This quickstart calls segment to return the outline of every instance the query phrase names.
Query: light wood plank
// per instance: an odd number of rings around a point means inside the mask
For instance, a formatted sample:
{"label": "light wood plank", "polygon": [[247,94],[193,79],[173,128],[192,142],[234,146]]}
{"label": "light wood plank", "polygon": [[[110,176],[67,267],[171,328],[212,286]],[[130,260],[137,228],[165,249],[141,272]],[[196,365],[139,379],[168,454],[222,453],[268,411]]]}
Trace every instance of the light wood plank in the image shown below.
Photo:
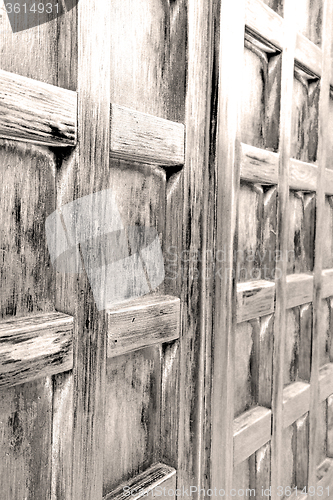
{"label": "light wood plank", "polygon": [[313,277],[309,274],[291,274],[286,276],[287,288],[287,308],[289,309],[301,305],[312,302],[313,296]]}
{"label": "light wood plank", "polygon": [[317,186],[317,167],[316,165],[300,161],[292,158],[290,159],[289,176],[289,185],[291,189],[309,191],[315,191]]}
{"label": "light wood plank", "polygon": [[[320,388],[319,373],[319,356],[320,334],[322,330],[322,273],[323,251],[323,241],[325,237],[325,186],[326,170],[330,161],[329,145],[330,141],[329,103],[330,97],[331,68],[327,61],[331,59],[332,49],[332,27],[333,5],[332,1],[326,0],[323,3],[323,34],[322,51],[317,52],[317,63],[320,53],[322,65],[322,77],[320,81],[320,91],[318,125],[318,153],[317,157],[318,169],[318,178],[316,200],[316,221],[315,244],[314,280],[313,305],[313,321],[311,363],[310,397],[309,430],[309,470],[308,485],[314,485],[316,480],[317,450],[320,425],[318,425],[319,397]],[[310,67],[317,74],[321,74],[315,69]]]}
{"label": "light wood plank", "polygon": [[0,138],[11,139],[53,146],[72,146],[76,145],[77,121],[77,96],[76,92],[61,88],[5,71],[0,70]]}
{"label": "light wood plank", "polygon": [[108,341],[107,356],[111,357],[159,343],[166,342],[179,338],[180,314],[180,302],[179,298],[167,296],[147,296],[131,301],[127,302],[113,309],[107,310],[108,320]]}
{"label": "light wood plank", "polygon": [[297,32],[296,42],[295,55],[296,62],[297,60],[304,69],[308,69],[312,72],[317,76],[321,76],[322,72],[322,50],[302,34]]}
{"label": "light wood plank", "polygon": [[301,381],[297,381],[287,386],[283,391],[283,428],[287,428],[297,420],[309,410],[310,400],[310,384]]}
{"label": "light wood plank", "polygon": [[295,4],[287,1],[284,6],[283,41],[281,80],[280,136],[279,141],[278,198],[277,214],[278,226],[276,249],[282,259],[276,262],[276,303],[274,325],[273,381],[272,398],[272,412],[274,416],[272,424],[271,455],[271,462],[274,466],[271,471],[272,500],[277,500],[278,486],[283,484],[284,473],[282,448],[283,438],[283,397],[285,340],[287,325],[287,283],[286,279],[287,271],[288,234],[289,230],[288,218],[289,212],[289,167],[291,151],[292,112],[294,60],[296,37],[294,30]]}
{"label": "light wood plank", "polygon": [[326,269],[322,271],[322,298],[326,298],[332,296],[333,296],[333,269]]}
{"label": "light wood plank", "polygon": [[322,498],[326,498],[325,495],[329,498],[331,496],[331,492],[333,471],[333,459],[331,458],[327,458],[318,466],[317,471],[317,479],[318,481],[317,486],[321,486],[325,489],[328,485],[330,488],[330,493],[328,496],[326,491],[324,491],[324,495],[320,497]]}
{"label": "light wood plank", "polygon": [[278,180],[278,167],[279,155],[275,153],[242,143],[241,146],[241,160],[240,175],[243,180],[245,180],[256,183],[269,184],[277,184]]}
{"label": "light wood plank", "polygon": [[237,284],[237,321],[238,323],[259,317],[267,315],[274,312],[275,284],[276,283],[263,280],[240,283]]}
{"label": "light wood plank", "polygon": [[110,153],[113,157],[150,163],[167,166],[178,165],[184,165],[184,149],[185,133],[183,124],[174,122],[136,111],[116,104],[111,104],[111,113]]}
{"label": "light wood plank", "polygon": [[328,195],[333,195],[333,170],[331,169],[326,168],[325,171],[325,194]]}
{"label": "light wood plank", "polygon": [[244,413],[234,420],[234,445],[234,466],[242,462],[269,441],[271,437],[271,410],[264,407],[258,406]]}
{"label": "light wood plank", "polygon": [[319,398],[320,402],[324,401],[326,399],[332,394],[333,394],[333,363],[328,363],[320,368],[319,373],[319,394],[320,394]]}
{"label": "light wood plank", "polygon": [[283,46],[283,19],[276,13],[261,1],[259,0],[246,0],[246,26],[277,47],[281,49]]}
{"label": "light wood plank", "polygon": [[72,342],[73,324],[73,317],[60,313],[49,313],[40,315],[4,321],[0,325],[0,387],[5,386],[9,387],[41,377],[66,371],[72,368],[73,360]]}
{"label": "light wood plank", "polygon": [[[143,497],[151,496],[152,498],[163,495],[163,498],[170,499],[174,498],[174,496],[168,496],[168,490],[176,490],[176,469],[161,463],[157,463],[142,473],[127,482],[122,484],[113,491],[103,497],[103,500],[124,500],[130,496],[133,500],[138,500]],[[166,494],[162,494],[165,487]]]}
{"label": "light wood plank", "polygon": [[218,24],[219,39],[217,43],[219,50],[218,87],[217,103],[218,101],[215,170],[216,200],[214,211],[217,215],[216,222],[215,249],[225,249],[225,260],[221,263],[215,262],[216,268],[220,269],[215,278],[214,317],[213,341],[214,345],[211,432],[211,487],[224,488],[227,492],[232,489],[233,461],[233,439],[235,346],[234,331],[237,320],[236,301],[237,290],[234,281],[233,268],[238,264],[234,262],[234,243],[237,230],[237,211],[240,180],[240,145],[239,141],[240,127],[240,98],[242,86],[242,68],[244,48],[245,0],[234,2],[222,0]]}

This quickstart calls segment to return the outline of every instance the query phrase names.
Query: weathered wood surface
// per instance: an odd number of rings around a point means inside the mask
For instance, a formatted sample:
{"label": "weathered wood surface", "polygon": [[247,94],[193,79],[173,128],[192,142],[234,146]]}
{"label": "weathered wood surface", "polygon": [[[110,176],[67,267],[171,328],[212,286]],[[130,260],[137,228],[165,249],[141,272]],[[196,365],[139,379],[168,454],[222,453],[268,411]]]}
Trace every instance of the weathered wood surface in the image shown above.
{"label": "weathered wood surface", "polygon": [[238,464],[247,458],[271,439],[271,410],[258,406],[244,413],[234,420],[234,435],[234,465]]}
{"label": "weathered wood surface", "polygon": [[295,54],[295,58],[303,67],[307,68],[311,71],[317,76],[321,76],[322,72],[322,52],[320,48],[312,42],[305,37],[302,33],[297,33],[296,41]]}
{"label": "weathered wood surface", "polygon": [[157,117],[121,106],[112,103],[111,108],[111,125],[110,148],[110,154],[115,157],[129,160],[140,161],[166,166],[175,166],[184,164],[184,154],[185,132],[183,124],[174,122]]}
{"label": "weathered wood surface", "polygon": [[76,92],[71,91],[12,73],[0,69],[0,139],[11,139],[30,142],[37,144],[55,146],[72,146],[76,145],[77,123],[77,96]]}
{"label": "weathered wood surface", "polygon": [[320,401],[322,401],[326,399],[332,394],[333,394],[333,363],[328,363],[320,368],[319,373],[319,387],[320,393],[319,397]]}
{"label": "weathered wood surface", "polygon": [[294,422],[307,412],[308,412],[310,403],[310,384],[300,381],[298,381],[291,384],[286,387],[283,392],[283,427],[286,428],[293,424]]}
{"label": "weathered wood surface", "polygon": [[103,470],[103,495],[108,494],[121,483],[140,473],[159,460],[160,452],[161,392],[161,346],[143,349],[107,360],[107,374],[105,390],[106,397],[104,446],[105,448]]}
{"label": "weathered wood surface", "polygon": [[167,296],[147,296],[130,302],[126,302],[123,306],[119,306],[108,310],[108,344],[107,353],[108,357],[112,357],[155,344],[171,341],[179,338],[180,320],[180,302],[179,298]]}
{"label": "weathered wood surface", "polygon": [[251,369],[253,362],[251,354],[254,349],[253,341],[254,339],[254,330],[253,325],[249,322],[244,322],[237,325],[234,332],[235,338],[235,343],[238,347],[235,351],[235,364],[238,368],[235,370],[234,381],[234,417],[238,417],[242,413],[250,408],[254,402],[251,381],[252,376]]}
{"label": "weathered wood surface", "polygon": [[300,418],[295,422],[295,484],[297,488],[301,490],[308,485],[308,461],[309,441],[308,436],[309,418],[309,414],[307,413]]}
{"label": "weathered wood surface", "polygon": [[72,369],[73,359],[72,343],[73,325],[73,318],[60,313],[49,313],[45,314],[16,319],[6,320],[0,324],[0,387],[15,385],[46,376],[66,371]]}
{"label": "weathered wood surface", "polygon": [[[234,243],[237,232],[237,211],[240,176],[239,160],[240,156],[240,96],[242,92],[242,67],[244,47],[245,1],[231,2],[223,0],[218,15],[219,37],[217,34],[217,60],[216,79],[213,83],[217,91],[218,107],[216,117],[217,126],[215,164],[216,200],[215,204],[216,216],[216,229],[215,242],[216,248],[225,250],[224,262],[219,263],[220,275],[215,275],[215,284],[213,338],[214,351],[212,376],[213,380],[211,436],[211,487],[222,487],[229,492],[232,487],[233,461],[233,428],[234,406],[235,345],[234,330],[236,322],[236,289],[234,282],[233,270],[236,264],[234,260]],[[233,51],[228,50],[233,46]],[[232,72],[233,78],[229,79]]]}
{"label": "weathered wood surface", "polygon": [[52,413],[52,381],[50,377],[44,378],[9,388],[3,388],[0,392],[0,433],[1,437],[0,458],[1,496],[2,500],[50,498],[51,478]]}
{"label": "weathered wood surface", "polygon": [[[175,491],[176,487],[176,470],[168,466],[161,463],[158,463],[117,488],[111,493],[103,497],[103,500],[123,500],[130,495],[133,500],[137,500],[143,497],[147,497],[151,496],[153,498],[163,495],[166,499],[171,500],[175,498],[175,495],[169,495],[168,491]],[[166,494],[162,492],[166,490]]]}
{"label": "weathered wood surface", "polygon": [[259,280],[250,282],[238,283],[237,288],[237,322],[241,322],[267,315],[274,312],[275,284],[272,282],[265,280]]}
{"label": "weathered wood surface", "polygon": [[313,294],[313,277],[309,274],[291,274],[286,277],[287,285],[287,308],[292,308],[304,304],[312,302]]}
{"label": "weathered wood surface", "polygon": [[283,44],[283,19],[276,13],[265,5],[259,0],[246,0],[246,25],[282,50]]}

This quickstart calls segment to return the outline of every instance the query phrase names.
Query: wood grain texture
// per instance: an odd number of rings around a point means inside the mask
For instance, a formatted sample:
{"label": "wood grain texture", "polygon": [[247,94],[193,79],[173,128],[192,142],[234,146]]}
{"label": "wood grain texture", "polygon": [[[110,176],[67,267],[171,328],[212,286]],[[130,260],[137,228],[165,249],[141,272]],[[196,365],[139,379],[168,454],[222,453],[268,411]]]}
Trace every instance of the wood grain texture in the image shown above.
{"label": "wood grain texture", "polygon": [[261,318],[259,327],[256,333],[254,354],[256,371],[253,368],[254,375],[253,379],[254,389],[254,397],[257,404],[270,408],[271,406],[272,387],[273,367],[273,360],[274,316],[272,315]]}
{"label": "wood grain texture", "polygon": [[295,450],[295,485],[301,490],[307,486],[308,480],[308,470],[309,438],[308,434],[309,432],[309,417],[308,413],[305,414],[295,422],[296,443]]}
{"label": "wood grain texture", "polygon": [[277,184],[278,178],[278,167],[279,155],[275,153],[241,143],[241,160],[240,175],[243,180],[247,180],[251,182],[257,182],[265,184]]}
{"label": "wood grain texture", "polygon": [[21,499],[50,498],[51,474],[52,411],[52,379],[48,377],[13,387],[3,389],[0,393],[0,433],[1,437],[0,460],[1,496],[3,500]]}
{"label": "wood grain texture", "polygon": [[333,382],[332,378],[333,374],[333,365],[332,363],[328,363],[320,368],[319,373],[319,400],[322,401],[326,399],[332,394],[333,394]]}
{"label": "wood grain texture", "polygon": [[237,346],[237,350],[235,352],[235,366],[238,368],[235,370],[234,385],[234,416],[237,417],[250,408],[253,402],[253,396],[251,384],[251,367],[252,363],[251,354],[254,348],[253,343],[253,328],[250,322],[244,322],[237,325],[234,335],[235,335],[235,342]]}
{"label": "wood grain texture", "polygon": [[312,78],[305,72],[295,66],[294,79],[293,106],[293,114],[292,121],[293,125],[292,134],[292,139],[291,156],[296,159],[306,162],[315,162],[317,157],[318,135],[318,114],[319,92],[319,82],[313,76]]}
{"label": "wood grain texture", "polygon": [[[316,223],[315,246],[314,281],[313,316],[313,329],[311,359],[310,405],[309,422],[309,477],[308,479],[309,485],[315,484],[316,474],[316,468],[318,461],[316,463],[316,451],[318,447],[318,433],[320,430],[319,416],[318,414],[320,385],[319,384],[319,337],[322,326],[322,270],[323,266],[322,243],[325,236],[325,228],[324,223],[325,213],[324,209],[325,201],[325,175],[329,160],[329,109],[331,69],[325,62],[331,58],[332,50],[332,34],[331,25],[333,14],[333,3],[325,0],[323,8],[322,77],[320,81],[320,95],[318,108],[318,183],[316,197]],[[326,430],[325,432],[325,442],[326,440]]]}
{"label": "wood grain texture", "polygon": [[52,448],[51,455],[52,463],[51,486],[51,500],[57,500],[60,498],[64,500],[71,500],[72,496],[71,488],[72,484],[72,464],[73,442],[72,438],[73,428],[73,382],[72,371],[53,376],[52,429]]}
{"label": "wood grain texture", "polygon": [[295,453],[296,437],[295,426],[292,425],[288,427],[283,429],[282,434],[283,458],[282,466],[281,471],[281,479],[280,490],[276,490],[281,492],[281,486],[284,492],[286,488],[291,488],[295,487],[295,459],[296,461]]}
{"label": "wood grain texture", "polygon": [[325,173],[325,191],[326,195],[331,196],[333,195],[333,173],[331,169],[330,168],[326,168]]}
{"label": "wood grain texture", "polygon": [[55,202],[55,178],[56,160],[54,155],[45,148],[9,141],[1,141],[0,162],[2,166],[0,170],[0,197],[2,201],[0,205],[1,226],[0,233],[2,260],[0,275],[2,286],[0,301],[1,317],[22,316],[33,313],[48,312],[54,310],[54,295],[55,291],[54,274],[50,261],[45,234],[45,219],[53,211]]}
{"label": "wood grain texture", "polygon": [[310,357],[312,338],[312,304],[304,304],[300,309],[300,337],[299,344],[298,367],[298,377],[306,382],[310,382],[311,364],[311,355]]}
{"label": "wood grain texture", "polygon": [[299,339],[299,331],[300,323],[299,312],[299,308],[292,309],[287,309],[287,326],[285,342],[284,363],[284,386],[296,381],[298,370]]}
{"label": "wood grain texture", "polygon": [[317,76],[321,76],[322,72],[322,52],[320,48],[312,42],[306,38],[303,34],[297,33],[296,41],[295,54],[295,59],[305,68],[307,68],[311,71]]}
{"label": "wood grain texture", "polygon": [[327,399],[327,450],[326,450],[328,458],[332,458],[333,454],[333,395],[330,395]]}
{"label": "wood grain texture", "polygon": [[177,340],[173,342],[162,345],[162,376],[161,399],[161,454],[163,461],[172,465],[176,466],[178,462],[178,450],[174,445],[178,440],[179,399],[179,358],[180,342]]}
{"label": "wood grain texture", "polygon": [[317,166],[313,164],[309,163],[302,162],[298,160],[291,158],[290,162],[289,173],[289,183],[290,189],[309,191],[315,191],[317,186]]}
{"label": "wood grain texture", "polygon": [[234,420],[233,429],[234,427],[234,466],[240,463],[269,441],[271,437],[271,412],[269,409],[258,406],[244,413]]}
{"label": "wood grain texture", "polygon": [[324,401],[320,402],[317,413],[317,431],[316,442],[315,455],[314,460],[315,458],[318,467],[326,458],[326,448],[327,426],[327,403],[325,399]]}
{"label": "wood grain texture", "polygon": [[288,273],[302,273],[313,271],[314,255],[315,216],[315,197],[313,193],[305,194],[300,191],[290,191],[289,198],[289,204],[290,208],[289,217],[289,230],[288,253]]}
{"label": "wood grain texture", "polygon": [[330,309],[328,300],[323,299],[321,306],[321,327],[318,333],[318,349],[319,363],[319,367],[323,366],[330,362]]}
{"label": "wood grain texture", "polygon": [[324,209],[324,218],[323,223],[324,225],[325,237],[322,242],[322,259],[323,269],[333,269],[333,200],[331,196],[325,196]]}
{"label": "wood grain texture", "polygon": [[268,442],[254,453],[250,459],[250,487],[255,490],[256,498],[263,500],[266,496],[269,491],[271,484],[270,480],[271,464],[271,451],[270,453],[271,444],[272,443]]}
{"label": "wood grain texture", "polygon": [[72,342],[73,326],[73,318],[60,313],[49,313],[40,315],[8,320],[0,323],[0,387],[7,387],[23,383],[31,380],[66,371],[72,368],[73,360]]}
{"label": "wood grain texture", "polygon": [[[104,443],[103,490],[103,495],[108,494],[121,483],[144,471],[158,460],[160,455],[161,374],[161,347],[144,349],[114,358],[108,359],[107,365],[105,426]],[[113,451],[117,449],[117,461]]]}
{"label": "wood grain texture", "polygon": [[296,29],[315,44],[319,46],[321,45],[322,35],[322,14],[323,0],[306,0],[304,1],[297,1],[298,13],[297,19],[295,19]]}
{"label": "wood grain texture", "polygon": [[169,500],[173,500],[176,496],[168,493],[176,490],[176,470],[171,467],[161,463],[157,463],[142,473],[117,488],[111,493],[103,497],[103,500],[123,500],[130,495],[133,500],[137,500],[143,497],[150,497],[154,498],[162,495]]}
{"label": "wood grain texture", "polygon": [[115,157],[167,166],[180,165],[184,165],[184,149],[185,133],[183,124],[174,122],[136,111],[116,104],[111,104],[111,111],[110,154]]}
{"label": "wood grain texture", "polygon": [[77,113],[77,96],[75,92],[41,82],[1,70],[0,75],[0,138],[32,142],[36,144],[56,146],[72,146],[76,145]]}
{"label": "wood grain texture", "polygon": [[298,381],[291,384],[284,388],[283,393],[283,427],[286,428],[292,424],[309,410],[310,400],[310,384],[300,381]]}
{"label": "wood grain texture", "polygon": [[[213,342],[214,347],[213,372],[211,455],[212,462],[211,477],[211,487],[222,487],[229,492],[232,487],[233,462],[233,435],[235,356],[235,347],[234,330],[236,322],[236,288],[234,284],[233,268],[238,264],[234,262],[234,243],[237,230],[237,214],[240,173],[239,161],[240,155],[239,129],[240,121],[240,99],[242,84],[242,66],[244,46],[245,0],[232,3],[227,0],[222,0],[218,23],[220,34],[218,43],[218,81],[214,82],[216,86],[218,103],[215,167],[216,171],[216,236],[215,240],[216,248],[225,248],[225,259],[220,267],[221,275],[215,277],[214,319]],[[228,50],[231,44],[233,51]],[[233,78],[229,79],[232,71]]]}
{"label": "wood grain texture", "polygon": [[326,298],[332,296],[333,296],[333,269],[326,269],[322,271],[322,298]]}
{"label": "wood grain texture", "polygon": [[283,47],[283,19],[275,12],[259,0],[246,0],[246,26],[247,26],[280,49]]}
{"label": "wood grain texture", "polygon": [[313,277],[309,274],[291,274],[287,276],[287,308],[289,309],[301,305],[312,302],[313,296]]}
{"label": "wood grain texture", "polygon": [[237,284],[237,321],[238,323],[259,317],[268,315],[274,311],[275,285],[274,283],[266,280],[257,280],[259,281],[246,282]]}
{"label": "wood grain texture", "polygon": [[112,357],[155,344],[170,341],[179,338],[180,314],[180,299],[168,296],[147,296],[126,303],[122,306],[116,307],[107,311],[108,319],[108,341],[107,356]]}
{"label": "wood grain texture", "polygon": [[[278,168],[279,154],[242,143],[241,170],[241,178],[246,181],[265,184],[277,184],[278,176]],[[291,158],[289,169],[289,180],[290,188],[293,189],[308,191],[315,191],[317,184],[317,166],[313,164],[304,162]]]}

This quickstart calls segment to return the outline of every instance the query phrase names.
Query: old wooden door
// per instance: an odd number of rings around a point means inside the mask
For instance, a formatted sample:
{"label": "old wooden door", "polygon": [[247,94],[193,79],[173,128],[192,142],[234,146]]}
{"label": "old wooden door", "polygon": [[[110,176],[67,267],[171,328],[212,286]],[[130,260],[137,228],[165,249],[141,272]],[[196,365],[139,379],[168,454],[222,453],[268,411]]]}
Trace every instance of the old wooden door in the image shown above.
{"label": "old wooden door", "polygon": [[[2,6],[1,19],[0,127],[1,147],[1,301],[0,480],[1,500],[89,500],[127,497],[140,488],[147,492],[154,486],[167,487],[166,494],[172,497],[176,484],[187,489],[198,484],[202,471],[203,431],[205,427],[205,350],[205,317],[200,273],[203,265],[197,258],[193,266],[182,252],[201,250],[204,245],[208,190],[202,190],[207,181],[212,17],[210,2],[201,1],[127,0],[82,0],[61,5],[62,15],[54,16],[55,4],[43,22],[29,23],[22,11],[33,8],[31,2]],[[94,274],[102,265],[102,229],[109,227],[109,212],[114,206],[123,227],[139,236],[128,259],[139,252],[147,267],[140,270],[151,293],[141,298],[134,273],[124,289],[122,273],[114,274],[112,293],[127,293],[123,307],[108,302],[106,311],[96,299],[101,290]],[[164,252],[164,281],[151,283],[156,269],[148,267],[139,245],[144,228],[156,230]],[[112,240],[115,251],[107,257],[119,262],[127,256],[118,247],[124,239]],[[10,23],[6,10],[14,15]]]}
{"label": "old wooden door", "polygon": [[252,495],[260,498],[307,497],[324,498],[332,494],[332,380],[332,200],[332,136],[331,132],[332,106],[331,89],[332,1],[248,0],[236,2],[221,2],[219,40],[219,49],[215,52],[218,69],[215,73],[213,121],[212,144],[216,140],[214,189],[216,196],[215,266],[221,271],[215,274],[215,304],[211,458],[213,487],[222,487],[231,495],[239,498]]}

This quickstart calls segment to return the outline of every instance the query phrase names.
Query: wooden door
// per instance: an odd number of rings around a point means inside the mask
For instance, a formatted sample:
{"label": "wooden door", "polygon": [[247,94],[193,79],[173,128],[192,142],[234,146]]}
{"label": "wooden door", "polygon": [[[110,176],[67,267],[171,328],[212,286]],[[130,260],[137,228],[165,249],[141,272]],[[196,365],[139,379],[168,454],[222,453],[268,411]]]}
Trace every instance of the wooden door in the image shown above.
{"label": "wooden door", "polygon": [[[210,365],[205,362],[209,341],[205,328],[203,264],[197,258],[193,266],[182,251],[200,252],[204,246],[208,203],[208,160],[212,30],[212,5],[201,1],[126,0],[107,2],[83,0],[63,7],[64,12],[28,29],[19,11],[12,31],[4,5],[1,18],[0,126],[1,148],[1,345],[0,468],[1,500],[81,499],[121,498],[140,489],[137,497],[159,485],[173,498],[176,484],[182,488],[198,485],[203,472],[204,431],[207,419],[206,378]],[[96,225],[107,225],[109,205],[98,203],[109,192],[124,228],[152,228],[158,233],[164,255],[165,280],[142,298],[134,289],[135,274],[122,306],[108,302],[106,310],[97,303],[90,267],[84,257],[89,242],[92,256],[98,252]],[[90,221],[97,212],[101,219]],[[116,245],[114,259],[120,259]]]}
{"label": "wooden door", "polygon": [[[216,141],[214,184],[216,192],[215,264],[221,271],[215,275],[215,304],[211,456],[212,484],[239,498],[256,494],[258,498],[309,497],[324,498],[332,494],[332,329],[332,229],[331,90],[332,1],[312,2],[247,0],[236,2],[222,1],[218,14],[220,39],[216,43],[216,72],[214,88],[216,107],[212,142]],[[220,260],[217,252],[222,250],[225,258]]]}

